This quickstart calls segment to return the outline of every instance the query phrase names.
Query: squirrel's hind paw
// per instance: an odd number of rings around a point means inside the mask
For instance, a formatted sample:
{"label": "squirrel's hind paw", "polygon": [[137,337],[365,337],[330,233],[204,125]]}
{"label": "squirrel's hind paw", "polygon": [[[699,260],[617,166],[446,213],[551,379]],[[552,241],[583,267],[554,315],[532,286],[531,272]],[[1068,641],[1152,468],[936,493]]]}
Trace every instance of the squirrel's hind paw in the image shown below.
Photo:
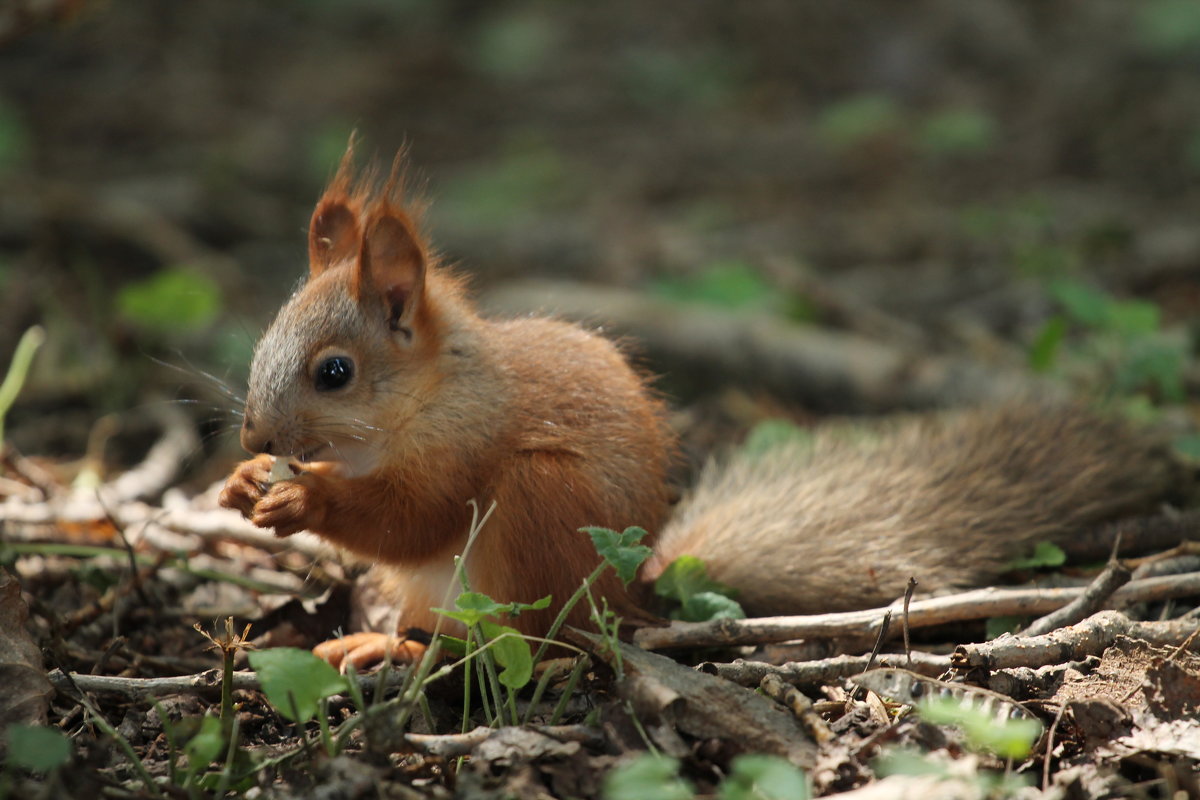
{"label": "squirrel's hind paw", "polygon": [[347,664],[352,664],[360,672],[369,667],[380,664],[388,658],[389,653],[393,664],[411,664],[420,660],[428,647],[423,642],[408,638],[403,634],[398,636],[381,633],[364,632],[326,641],[313,648],[313,653],[343,671]]}

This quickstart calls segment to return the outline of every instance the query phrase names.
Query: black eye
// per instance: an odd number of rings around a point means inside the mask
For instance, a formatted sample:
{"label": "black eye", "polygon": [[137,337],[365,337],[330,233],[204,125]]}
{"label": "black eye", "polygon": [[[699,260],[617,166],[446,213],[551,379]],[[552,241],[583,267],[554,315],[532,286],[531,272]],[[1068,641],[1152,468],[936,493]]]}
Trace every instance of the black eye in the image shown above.
{"label": "black eye", "polygon": [[334,356],[323,361],[317,368],[315,382],[315,386],[318,391],[330,391],[342,388],[350,381],[353,375],[353,362],[348,357],[340,356]]}

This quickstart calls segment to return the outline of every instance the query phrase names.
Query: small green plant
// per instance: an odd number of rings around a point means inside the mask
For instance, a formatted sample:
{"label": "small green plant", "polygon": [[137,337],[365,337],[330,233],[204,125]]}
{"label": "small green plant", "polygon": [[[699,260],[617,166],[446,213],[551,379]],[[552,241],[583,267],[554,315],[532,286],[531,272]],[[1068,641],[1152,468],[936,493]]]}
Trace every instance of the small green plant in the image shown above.
{"label": "small green plant", "polygon": [[1178,403],[1185,398],[1183,377],[1188,351],[1186,343],[1162,330],[1159,307],[1145,300],[1119,300],[1100,290],[1076,280],[1058,279],[1050,282],[1049,292],[1061,310],[1060,314],[1049,319],[1030,347],[1029,360],[1034,369],[1047,371],[1059,365],[1091,367],[1114,397],[1124,398],[1147,391],[1161,402]]}
{"label": "small green plant", "polygon": [[1022,759],[1027,757],[1042,731],[1041,722],[1031,718],[1006,719],[997,717],[994,710],[965,705],[955,698],[936,697],[924,700],[916,706],[917,713],[925,721],[940,725],[952,725],[961,729],[966,737],[967,743],[972,749],[988,751],[1004,758]]}
{"label": "small green plant", "polygon": [[650,753],[642,753],[630,761],[615,768],[605,776],[602,789],[602,797],[606,800],[689,800],[695,796],[692,786],[678,776],[679,764],[677,759]]}
{"label": "small green plant", "polygon": [[[722,800],[807,800],[812,794],[805,774],[784,759],[764,754],[744,754],[733,759],[729,773],[718,788],[716,796]],[[604,800],[688,800],[696,796],[691,784],[679,776],[679,760],[655,753],[643,753],[613,770],[605,778],[601,793]]]}
{"label": "small green plant", "polygon": [[317,718],[327,750],[332,755],[336,750],[325,708],[328,698],[349,691],[346,677],[340,674],[329,664],[306,650],[284,647],[248,653],[248,660],[257,674],[266,697],[279,714],[296,723],[302,724]]}
{"label": "small green plant", "polygon": [[719,800],[808,800],[811,796],[811,791],[805,774],[786,760],[765,754],[746,754],[734,758],[728,777],[721,783],[718,794]]}
{"label": "small green plant", "polygon": [[34,356],[45,340],[44,330],[39,326],[33,326],[25,331],[18,343],[9,368],[0,387],[0,443],[4,442],[4,420],[24,385]]}
{"label": "small green plant", "polygon": [[1056,544],[1046,541],[1039,541],[1034,546],[1033,552],[1028,556],[1016,559],[1009,563],[1008,570],[1026,570],[1044,568],[1054,568],[1059,567],[1066,563],[1066,553]]}
{"label": "small green plant", "polygon": [[907,748],[890,748],[873,761],[874,770],[881,777],[900,775],[937,778],[943,780],[970,780],[978,786],[979,792],[974,792],[969,796],[994,797],[1012,797],[1031,784],[1030,776],[1006,772],[980,771],[969,777],[963,775],[961,769],[956,769],[949,759]]}
{"label": "small green plant", "polygon": [[669,613],[670,618],[696,622],[718,619],[741,619],[745,617],[744,611],[734,598],[734,590],[708,577],[706,566],[702,560],[693,556],[684,555],[678,558],[667,567],[655,582],[654,590],[657,595],[679,604]]}

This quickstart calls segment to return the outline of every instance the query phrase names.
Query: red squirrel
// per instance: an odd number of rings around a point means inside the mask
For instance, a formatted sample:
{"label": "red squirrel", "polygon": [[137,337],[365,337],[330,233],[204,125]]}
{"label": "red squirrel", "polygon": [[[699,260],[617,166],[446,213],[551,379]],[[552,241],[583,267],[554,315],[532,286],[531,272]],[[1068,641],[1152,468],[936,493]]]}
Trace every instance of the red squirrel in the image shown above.
{"label": "red squirrel", "polygon": [[[402,628],[432,629],[454,579],[453,557],[463,551],[472,512],[468,501],[495,508],[465,564],[471,588],[501,601],[566,600],[600,560],[581,526],[645,527],[655,551],[639,581],[627,588],[610,572],[596,588],[624,618],[645,619],[646,582],[684,552],[702,557],[714,577],[734,587],[750,614],[808,613],[879,605],[900,595],[910,574],[926,589],[977,584],[994,577],[1025,544],[1066,535],[1106,516],[1152,503],[1170,483],[1170,467],[1151,444],[1122,426],[1071,408],[1027,403],[903,425],[872,442],[852,444],[821,436],[804,454],[790,448],[710,469],[671,519],[667,474],[676,442],[665,420],[665,404],[609,340],[570,323],[543,318],[489,320],[477,312],[458,277],[440,264],[403,199],[398,166],[385,183],[355,176],[352,146],[314,210],[309,230],[308,280],[284,305],[254,352],[241,436],[244,448],[259,455],[235,468],[219,500],[282,537],[306,529],[376,564]],[[523,613],[511,623],[525,634],[543,635],[557,609]],[[273,456],[298,462],[291,478],[270,483]],[[586,610],[580,604],[567,621],[586,626]]]}

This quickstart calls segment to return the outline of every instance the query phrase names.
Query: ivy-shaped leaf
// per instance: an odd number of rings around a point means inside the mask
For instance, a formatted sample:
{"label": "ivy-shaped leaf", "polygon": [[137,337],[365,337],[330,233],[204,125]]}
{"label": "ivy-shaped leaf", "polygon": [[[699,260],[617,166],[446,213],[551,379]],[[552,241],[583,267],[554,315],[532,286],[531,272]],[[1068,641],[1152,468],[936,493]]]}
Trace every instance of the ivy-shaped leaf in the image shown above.
{"label": "ivy-shaped leaf", "polygon": [[612,565],[623,582],[627,585],[635,578],[638,568],[651,554],[651,548],[637,544],[646,534],[645,530],[639,527],[629,527],[620,533],[608,528],[598,527],[586,527],[579,530],[589,534],[597,551],[608,563]]}
{"label": "ivy-shaped leaf", "polygon": [[280,647],[248,653],[249,662],[258,675],[264,692],[274,708],[287,719],[297,722],[305,722],[316,716],[319,701],[342,692],[347,688],[346,679],[327,663],[306,650]]}

